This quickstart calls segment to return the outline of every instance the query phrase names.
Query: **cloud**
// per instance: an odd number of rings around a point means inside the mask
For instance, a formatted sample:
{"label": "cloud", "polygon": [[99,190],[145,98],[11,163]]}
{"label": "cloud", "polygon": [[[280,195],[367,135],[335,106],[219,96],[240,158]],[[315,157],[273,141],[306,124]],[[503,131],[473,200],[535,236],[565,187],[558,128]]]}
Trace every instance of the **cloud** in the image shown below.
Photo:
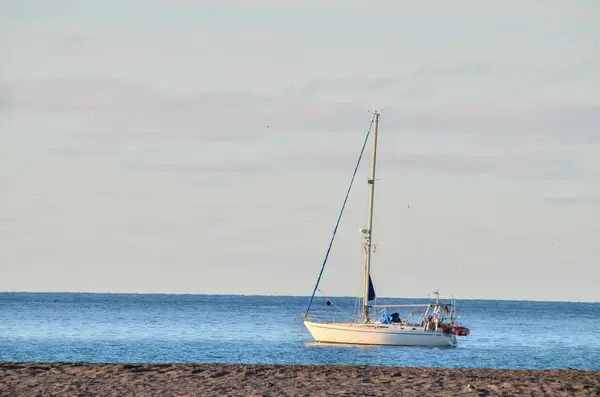
{"label": "cloud", "polygon": [[553,204],[567,206],[592,207],[600,206],[600,197],[585,197],[582,196],[578,197],[551,197],[546,199],[546,202]]}
{"label": "cloud", "polygon": [[129,161],[121,164],[120,168],[124,170],[155,173],[180,174],[208,174],[212,175],[219,174],[247,174],[262,173],[270,170],[263,164],[254,163],[228,162],[217,162],[201,164],[188,163],[177,161],[159,163],[155,162],[139,162]]}
{"label": "cloud", "polygon": [[[400,78],[354,78],[313,81],[300,88],[287,88],[275,93],[214,91],[186,94],[164,91],[111,79],[69,78],[0,85],[0,103],[5,110],[14,109],[29,112],[50,112],[89,118],[95,130],[121,134],[198,136],[206,139],[227,140],[264,139],[276,132],[306,132],[310,131],[337,132],[361,131],[369,119],[367,111],[374,108],[359,98],[361,92],[400,91],[404,84]],[[409,132],[464,136],[481,143],[498,144],[600,144],[600,134],[596,128],[600,123],[600,105],[570,102],[526,101],[505,105],[482,101],[475,103],[456,103],[416,108],[388,99],[385,104],[376,104],[388,131]],[[326,93],[345,92],[349,100],[328,99]],[[471,68],[456,67],[455,72],[467,71]]]}
{"label": "cloud", "polygon": [[115,155],[118,149],[112,145],[96,145],[92,146],[88,145],[87,146],[74,144],[56,144],[53,146],[48,147],[44,154],[53,157],[64,159],[87,159],[95,157],[110,157]]}
{"label": "cloud", "polygon": [[152,89],[148,87],[107,79],[72,78],[9,84],[0,87],[8,109],[24,111],[31,113],[44,112],[88,118],[93,121],[93,129],[106,134],[121,134],[150,136],[163,134],[201,136],[207,139],[228,140],[261,139],[274,131],[309,131],[316,128],[338,130],[351,127],[354,121],[359,120],[364,124],[367,109],[347,102],[314,102],[310,96],[293,98],[280,94],[217,91],[193,94],[179,94]]}
{"label": "cloud", "polygon": [[311,99],[334,100],[353,100],[371,98],[374,100],[393,97],[396,100],[401,99],[427,98],[432,96],[434,91],[429,83],[425,82],[415,82],[403,77],[394,76],[382,77],[366,77],[357,75],[342,78],[326,79],[324,78],[312,80],[304,84],[283,89],[279,95],[292,98]]}
{"label": "cloud", "polygon": [[[522,151],[484,152],[474,150],[459,152],[420,152],[398,151],[380,146],[379,154],[380,164],[380,170],[389,169],[410,172],[454,173],[510,175],[519,178],[551,178],[555,179],[572,178],[586,174],[586,170],[580,165],[576,154],[559,152],[555,153],[546,153]],[[349,171],[357,159],[358,153],[343,151],[339,149],[330,148],[318,150],[297,149],[271,155],[271,160],[284,168],[291,167],[301,169],[325,170],[330,171]]]}
{"label": "cloud", "polygon": [[[380,153],[380,162],[384,161],[379,167],[423,172],[442,172],[447,173],[463,172],[474,173],[495,171],[499,164],[493,159],[470,154],[434,153]],[[322,151],[320,152],[298,152],[290,154],[275,155],[275,160],[285,165],[305,169],[330,170],[340,171],[345,170],[350,171],[352,165],[356,160],[358,154],[332,151]]]}
{"label": "cloud", "polygon": [[533,16],[558,17],[563,16],[584,17],[591,12],[598,12],[599,8],[594,2],[574,1],[567,4],[558,1],[532,2],[525,4],[517,0],[510,0],[499,4],[489,3],[484,4],[476,0],[460,0],[452,3],[438,2],[434,4],[430,2],[418,3],[406,0],[377,0],[368,3],[358,0],[329,0],[325,2],[318,0],[308,0],[283,2],[275,0],[159,0],[162,4],[174,5],[200,5],[208,7],[231,8],[263,8],[290,10],[301,9],[343,12],[377,12],[388,15],[422,15],[465,16],[464,9],[469,10],[469,15],[510,16]]}
{"label": "cloud", "polygon": [[481,141],[498,142],[521,144],[534,141],[545,144],[549,142],[581,144],[581,143],[600,144],[600,134],[597,129],[600,122],[600,105],[591,105],[575,103],[552,103],[535,102],[529,103],[515,104],[511,106],[496,106],[488,104],[454,105],[423,110],[389,109],[389,115],[391,128],[401,128],[413,131],[458,134],[466,134]]}
{"label": "cloud", "polygon": [[52,58],[79,57],[88,51],[92,51],[97,42],[97,38],[93,35],[72,31],[60,31],[56,32],[48,32],[44,34],[39,34],[35,36],[40,45],[26,49],[33,52],[35,58],[32,58],[31,61],[43,61]]}
{"label": "cloud", "polygon": [[[392,92],[397,96],[413,97],[416,92],[421,96],[425,94],[430,97],[435,92],[431,80],[442,81],[451,81],[459,79],[462,83],[464,78],[476,80],[485,86],[494,82],[482,79],[499,78],[517,80],[521,83],[535,81],[535,85],[542,81],[546,84],[551,83],[561,83],[584,79],[593,75],[600,67],[598,60],[594,58],[586,58],[557,65],[552,63],[542,65],[530,66],[518,62],[502,63],[480,60],[473,60],[462,62],[433,62],[425,63],[407,72],[393,76],[375,77],[367,77],[360,75],[355,75],[334,79],[316,79],[289,89],[289,93],[300,95],[317,95],[327,92],[338,92],[352,95],[359,94],[382,94]],[[462,92],[458,92],[456,98],[462,97]]]}
{"label": "cloud", "polygon": [[45,17],[52,16],[68,10],[69,0],[46,0],[42,2],[27,0],[22,0],[24,1],[12,2],[3,4],[3,12],[0,16],[0,20],[6,19],[8,20],[15,18],[36,16]]}
{"label": "cloud", "polygon": [[294,89],[290,89],[290,92],[295,92],[299,95],[306,96],[312,96],[327,91],[348,92],[353,93],[367,91],[374,91],[376,92],[388,90],[396,87],[400,84],[401,80],[396,77],[367,78],[360,76],[350,76],[350,77],[331,79],[316,79],[302,85],[298,88]]}
{"label": "cloud", "polygon": [[8,110],[9,106],[10,106],[9,99],[8,95],[0,89],[0,112]]}
{"label": "cloud", "polygon": [[[174,94],[139,85],[108,79],[73,78],[32,82],[8,85],[1,87],[8,110],[25,111],[34,114],[38,112],[88,118],[91,131],[103,136],[116,135],[137,135],[146,137],[159,136],[197,136],[209,140],[242,140],[251,135],[251,139],[260,139],[260,134],[265,132],[265,114],[268,110],[268,98],[249,93],[210,92],[197,94]],[[245,127],[242,132],[239,127]]]}
{"label": "cloud", "polygon": [[198,94],[175,95],[145,86],[108,78],[62,78],[58,79],[31,81],[23,83],[6,84],[1,88],[12,105],[29,109],[70,112],[75,111],[119,112],[156,111],[160,110],[167,111],[178,109],[188,110],[193,109],[219,107],[225,105],[230,108],[253,105],[260,105],[261,96],[242,92],[210,92]]}
{"label": "cloud", "polygon": [[414,70],[410,73],[410,76],[416,78],[424,78],[428,79],[433,78],[452,78],[458,76],[486,76],[495,71],[495,67],[490,63],[472,61],[459,63],[449,65],[437,64],[424,65]]}
{"label": "cloud", "polygon": [[564,65],[547,65],[536,70],[533,70],[546,76],[546,81],[552,84],[578,81],[596,76],[597,73],[600,68],[600,58],[596,57],[590,57],[581,60],[568,63]]}

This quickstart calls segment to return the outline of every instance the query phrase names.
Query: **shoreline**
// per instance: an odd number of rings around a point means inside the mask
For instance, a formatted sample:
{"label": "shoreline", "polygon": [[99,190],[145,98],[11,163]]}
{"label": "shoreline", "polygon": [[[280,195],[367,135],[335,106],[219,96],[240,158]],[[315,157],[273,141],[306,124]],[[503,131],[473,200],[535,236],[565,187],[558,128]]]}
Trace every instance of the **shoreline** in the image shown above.
{"label": "shoreline", "polygon": [[589,396],[600,395],[600,371],[568,369],[549,369],[545,370],[401,367],[342,365],[248,364],[113,364],[48,362],[0,362],[0,396],[60,396],[64,395],[101,396],[273,396],[345,396],[360,395],[383,396],[417,396],[421,395],[452,396],[464,394],[483,395],[516,395]]}

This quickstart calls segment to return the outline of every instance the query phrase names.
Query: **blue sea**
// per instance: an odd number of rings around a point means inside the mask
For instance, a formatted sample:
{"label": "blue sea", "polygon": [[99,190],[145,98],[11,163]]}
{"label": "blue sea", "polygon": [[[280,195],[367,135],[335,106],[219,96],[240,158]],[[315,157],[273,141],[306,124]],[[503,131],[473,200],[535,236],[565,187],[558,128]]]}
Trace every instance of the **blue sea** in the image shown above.
{"label": "blue sea", "polygon": [[[472,300],[457,300],[457,308],[461,315],[460,321],[472,329],[470,336],[459,338],[458,348],[436,348],[317,345],[303,326],[301,315],[308,301],[307,297],[185,295],[0,293],[0,361],[140,362],[251,363],[350,364],[400,366],[505,368],[539,369],[568,368],[600,370],[600,303],[572,303]],[[315,301],[311,310],[318,315],[336,309],[320,299]],[[353,310],[355,298],[334,298],[334,304],[343,310]],[[403,298],[386,302],[403,303]]]}

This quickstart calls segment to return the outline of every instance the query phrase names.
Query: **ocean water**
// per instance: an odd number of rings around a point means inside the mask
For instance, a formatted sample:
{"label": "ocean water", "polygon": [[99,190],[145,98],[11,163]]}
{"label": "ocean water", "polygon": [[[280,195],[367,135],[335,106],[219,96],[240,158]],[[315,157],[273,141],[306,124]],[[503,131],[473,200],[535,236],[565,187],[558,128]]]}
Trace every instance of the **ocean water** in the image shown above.
{"label": "ocean water", "polygon": [[[0,293],[0,361],[152,362],[255,363],[356,364],[395,366],[462,367],[542,369],[553,368],[570,368],[600,370],[600,304],[508,301],[458,300],[457,306],[462,322],[471,328],[470,337],[461,337],[457,348],[438,348],[317,345],[303,326],[301,315],[308,301],[308,297],[179,295],[9,293]],[[311,311],[321,315],[338,308],[326,305],[322,299],[316,299]],[[334,303],[342,310],[353,310],[355,298],[335,298]],[[402,303],[402,299],[386,301]]]}

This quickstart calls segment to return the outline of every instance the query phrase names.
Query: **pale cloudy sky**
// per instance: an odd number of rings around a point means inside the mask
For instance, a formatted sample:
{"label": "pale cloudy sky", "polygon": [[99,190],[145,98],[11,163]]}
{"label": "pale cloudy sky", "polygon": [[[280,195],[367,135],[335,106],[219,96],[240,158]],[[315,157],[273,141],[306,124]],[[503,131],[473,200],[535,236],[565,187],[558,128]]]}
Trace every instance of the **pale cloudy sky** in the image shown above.
{"label": "pale cloudy sky", "polygon": [[[337,0],[158,0],[152,1],[0,0],[0,290],[275,294],[304,295],[311,294],[360,147],[375,108],[382,112],[374,237],[378,245],[373,264],[374,283],[380,296],[423,297],[435,289],[464,298],[600,301],[600,3],[596,0],[443,1]],[[323,278],[322,290],[331,295],[361,295],[362,263],[359,228],[366,226],[368,161],[364,162]]]}

